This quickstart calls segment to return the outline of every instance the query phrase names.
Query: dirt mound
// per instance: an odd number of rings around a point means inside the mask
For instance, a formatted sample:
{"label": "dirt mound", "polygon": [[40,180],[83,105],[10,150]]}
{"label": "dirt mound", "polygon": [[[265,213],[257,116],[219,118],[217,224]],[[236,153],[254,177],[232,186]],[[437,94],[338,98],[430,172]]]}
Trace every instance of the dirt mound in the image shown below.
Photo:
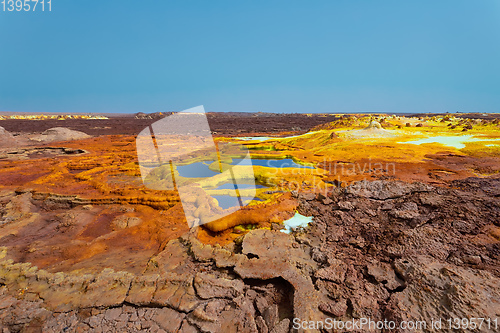
{"label": "dirt mound", "polygon": [[0,127],[0,134],[2,137],[5,136],[13,136],[8,132],[2,127]]}
{"label": "dirt mound", "polygon": [[17,145],[17,141],[15,137],[10,133],[7,131],[2,127],[0,127],[0,147],[11,147]]}
{"label": "dirt mound", "polygon": [[62,127],[55,127],[45,131],[40,135],[34,136],[30,138],[33,141],[41,142],[45,143],[48,142],[63,141],[76,140],[90,138],[90,136],[83,132],[77,131]]}

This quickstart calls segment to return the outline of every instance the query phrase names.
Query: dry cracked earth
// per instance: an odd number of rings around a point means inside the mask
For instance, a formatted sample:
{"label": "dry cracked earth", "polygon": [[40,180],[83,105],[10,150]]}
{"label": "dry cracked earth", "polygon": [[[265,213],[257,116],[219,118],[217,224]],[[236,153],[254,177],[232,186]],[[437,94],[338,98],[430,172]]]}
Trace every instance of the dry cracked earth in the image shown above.
{"label": "dry cracked earth", "polygon": [[[222,247],[203,244],[195,237],[196,229],[168,242],[159,254],[151,258],[145,271],[141,274],[105,269],[100,274],[51,273],[26,263],[15,263],[11,260],[0,260],[0,328],[5,332],[295,332],[293,318],[319,322],[327,317],[346,320],[367,317],[376,320],[429,320],[433,318],[500,317],[500,178],[470,178],[453,182],[448,188],[416,183],[383,180],[359,183],[324,194],[293,193],[299,202],[298,212],[316,217],[310,226],[291,235],[280,232],[281,225],[275,223],[271,230],[259,229],[250,231],[235,242]],[[33,201],[27,193],[17,193],[11,200],[24,196]],[[494,327],[481,332],[495,332]],[[357,332],[381,331],[366,329]]]}

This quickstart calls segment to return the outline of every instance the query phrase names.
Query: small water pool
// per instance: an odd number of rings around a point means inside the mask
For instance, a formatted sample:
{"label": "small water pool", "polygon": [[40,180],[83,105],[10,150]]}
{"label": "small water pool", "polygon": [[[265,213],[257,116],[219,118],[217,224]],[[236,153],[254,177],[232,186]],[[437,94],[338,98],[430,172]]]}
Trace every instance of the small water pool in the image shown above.
{"label": "small water pool", "polygon": [[306,136],[320,132],[318,131],[312,131],[310,132],[309,132],[299,135],[290,136],[282,138],[282,139],[286,139],[297,138]]}
{"label": "small water pool", "polygon": [[[252,165],[256,166],[260,166],[274,168],[297,168],[314,169],[314,166],[301,165],[289,158],[283,159],[277,159],[270,158],[266,159],[252,159],[251,161]],[[240,160],[235,160],[232,164],[236,164],[243,163],[241,165],[249,165],[248,161],[243,162]]]}
{"label": "small water pool", "polygon": [[285,229],[280,231],[289,234],[295,229],[300,227],[304,228],[308,226],[308,224],[312,222],[313,217],[309,217],[302,215],[297,212],[296,212],[294,216],[291,218],[283,222],[284,223]]}
{"label": "small water pool", "polygon": [[[240,207],[240,203],[238,199],[238,197],[235,197],[227,195],[213,195],[212,197],[216,199],[217,200],[219,205],[222,209],[226,209],[234,207]],[[244,205],[250,201],[254,200],[257,201],[261,201],[261,199],[252,197],[247,197],[241,196],[241,200],[243,204]]]}
{"label": "small water pool", "polygon": [[[238,189],[245,189],[262,188],[266,188],[269,187],[264,185],[258,184],[253,185],[251,184],[237,184]],[[227,189],[234,190],[235,188],[233,183],[225,183],[221,185],[218,187],[214,189],[216,190]]]}
{"label": "small water pool", "polygon": [[202,162],[197,162],[185,165],[178,165],[176,166],[180,176],[188,178],[192,178],[211,177],[216,175],[220,173],[209,169],[209,165],[214,162],[210,161],[204,161]]}
{"label": "small water pool", "polygon": [[275,139],[277,138],[258,136],[254,137],[236,137],[235,139],[241,140],[244,141],[266,141],[271,139]]}
{"label": "small water pool", "polygon": [[[220,173],[209,169],[209,165],[214,161],[203,161],[201,162],[197,162],[185,165],[177,165],[177,170],[180,176],[188,178],[203,178],[212,177]],[[304,165],[297,163],[290,158],[280,159],[269,158],[269,159],[251,159],[251,165],[258,166],[268,167],[273,168],[292,168],[313,169],[316,167],[312,166]],[[245,160],[239,159],[233,159],[232,165],[239,165],[246,166],[250,165],[250,160],[246,159]]]}
{"label": "small water pool", "polygon": [[492,141],[496,141],[500,139],[496,138],[487,138],[475,137],[472,135],[463,135],[459,136],[439,136],[424,138],[418,140],[402,142],[397,142],[403,144],[413,144],[418,145],[432,143],[438,143],[456,148],[458,149],[462,149],[466,147],[465,143],[469,142]]}

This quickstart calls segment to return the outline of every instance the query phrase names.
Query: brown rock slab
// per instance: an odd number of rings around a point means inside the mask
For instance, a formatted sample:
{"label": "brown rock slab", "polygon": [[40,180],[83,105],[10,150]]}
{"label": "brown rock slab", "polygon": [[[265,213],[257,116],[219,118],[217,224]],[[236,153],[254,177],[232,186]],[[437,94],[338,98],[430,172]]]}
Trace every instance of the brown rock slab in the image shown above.
{"label": "brown rock slab", "polygon": [[340,317],[345,315],[348,308],[346,299],[342,299],[337,302],[333,302],[323,303],[320,304],[319,309],[324,312],[332,315],[336,317]]}
{"label": "brown rock slab", "polygon": [[330,266],[326,268],[322,268],[315,273],[315,277],[326,280],[332,281],[337,283],[341,283],[344,281],[347,268],[346,264],[340,260],[336,259],[329,260]]}
{"label": "brown rock slab", "polygon": [[244,285],[243,281],[239,280],[231,280],[213,275],[213,274],[198,273],[195,277],[194,282],[194,286],[198,295],[199,296],[204,299],[215,298],[227,298],[231,299],[236,297],[243,292]]}
{"label": "brown rock slab", "polygon": [[138,276],[131,282],[131,286],[127,296],[126,301],[132,304],[139,305],[146,305],[151,303],[152,299],[157,288],[157,282],[160,276],[157,274],[150,274],[148,275]]}
{"label": "brown rock slab", "polygon": [[153,316],[152,319],[157,323],[159,327],[167,332],[172,333],[178,332],[178,331],[185,316],[185,314],[180,313],[174,310],[165,307],[157,310]]}
{"label": "brown rock slab", "polygon": [[152,303],[164,306],[169,306],[179,311],[187,312],[193,310],[201,301],[197,296],[193,284],[193,276],[189,275],[179,275],[172,273],[161,277],[157,283],[157,289],[152,299]]}
{"label": "brown rock slab", "polygon": [[403,281],[397,277],[394,270],[390,264],[382,262],[376,262],[371,264],[367,265],[367,271],[370,276],[374,277],[377,282],[381,283],[389,290],[393,290],[404,285]]}

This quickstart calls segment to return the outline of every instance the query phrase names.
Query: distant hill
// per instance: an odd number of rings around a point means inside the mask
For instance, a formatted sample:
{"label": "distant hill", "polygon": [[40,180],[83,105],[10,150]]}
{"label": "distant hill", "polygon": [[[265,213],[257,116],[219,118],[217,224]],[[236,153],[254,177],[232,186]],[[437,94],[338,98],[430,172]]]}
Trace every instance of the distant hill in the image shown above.
{"label": "distant hill", "polygon": [[139,112],[135,114],[135,118],[138,119],[160,119],[170,115],[174,113],[172,112],[161,112],[149,113],[149,114],[141,112]]}

